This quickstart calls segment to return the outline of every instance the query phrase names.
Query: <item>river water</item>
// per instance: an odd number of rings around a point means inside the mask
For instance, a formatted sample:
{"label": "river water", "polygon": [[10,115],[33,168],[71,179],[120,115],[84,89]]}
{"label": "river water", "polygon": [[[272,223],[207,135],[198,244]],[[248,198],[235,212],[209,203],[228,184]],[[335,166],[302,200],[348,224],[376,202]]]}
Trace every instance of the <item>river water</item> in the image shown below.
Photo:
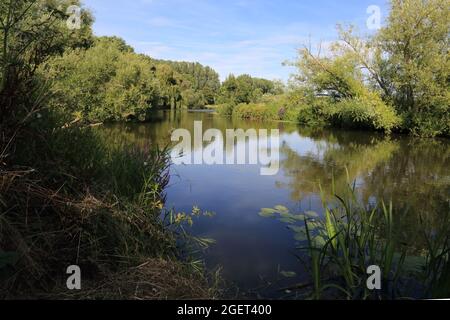
{"label": "river water", "polygon": [[194,136],[194,121],[202,121],[203,130],[214,128],[224,133],[226,129],[280,129],[280,169],[276,175],[264,176],[260,174],[261,165],[182,165],[172,166],[170,184],[166,191],[167,195],[166,206],[180,212],[191,212],[193,206],[216,213],[213,217],[205,217],[195,220],[191,232],[197,236],[215,239],[215,243],[205,253],[206,265],[212,269],[221,266],[223,276],[239,295],[253,297],[281,297],[290,293],[279,289],[305,280],[307,271],[297,257],[299,244],[285,223],[276,219],[268,219],[260,215],[261,208],[272,208],[280,204],[295,213],[313,211],[322,214],[322,207],[319,186],[327,193],[331,193],[331,184],[335,184],[336,192],[345,187],[348,180],[354,182],[361,200],[370,203],[380,199],[393,202],[397,215],[399,237],[413,241],[420,232],[419,216],[428,224],[438,224],[440,215],[450,211],[450,139],[430,139],[422,140],[400,135],[386,137],[380,134],[356,131],[302,128],[294,124],[269,122],[265,123],[223,118],[211,113],[193,112],[162,112],[157,114],[151,123],[110,125],[106,127],[112,137],[143,148],[151,144],[165,145],[169,143],[172,130],[182,128],[186,129]]}

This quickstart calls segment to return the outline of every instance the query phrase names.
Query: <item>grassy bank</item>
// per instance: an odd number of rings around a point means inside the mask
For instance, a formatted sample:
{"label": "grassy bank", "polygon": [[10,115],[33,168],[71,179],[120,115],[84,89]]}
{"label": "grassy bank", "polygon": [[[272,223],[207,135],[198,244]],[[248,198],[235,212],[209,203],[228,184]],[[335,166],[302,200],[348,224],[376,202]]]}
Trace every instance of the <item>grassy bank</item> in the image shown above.
{"label": "grassy bank", "polygon": [[[174,219],[175,212],[164,210],[164,190],[169,178],[169,158],[167,150],[149,144],[143,152],[131,146],[111,145],[80,117],[80,107],[85,113],[103,111],[108,113],[121,104],[122,98],[132,102],[130,106],[149,112],[153,106],[149,102],[152,95],[146,90],[150,75],[143,75],[137,68],[144,58],[132,60],[137,63],[128,69],[99,63],[91,63],[100,68],[99,73],[86,72],[87,83],[94,88],[88,91],[80,81],[81,74],[73,75],[76,79],[59,74],[64,80],[58,79],[43,67],[49,61],[61,59],[71,52],[71,57],[79,57],[96,42],[91,30],[92,18],[88,11],[82,10],[82,28],[73,30],[67,27],[67,17],[61,1],[13,0],[2,2],[0,6],[1,20],[0,37],[3,41],[0,49],[0,298],[8,299],[19,298],[31,299],[40,298],[112,298],[141,299],[211,298],[215,296],[213,286],[208,282],[201,264],[191,256],[192,241],[183,230],[186,219]],[[66,290],[67,267],[78,264],[82,273],[82,290],[76,293]],[[125,81],[129,85],[121,91],[114,89],[109,93],[124,93],[123,97],[111,97],[110,110],[98,108],[109,101],[100,89],[115,83],[112,79]],[[107,40],[118,46],[122,43],[115,38]],[[128,48],[122,48],[124,54],[133,55]],[[121,51],[116,47],[111,53],[118,55]],[[87,64],[96,59],[84,57]],[[74,0],[69,3],[80,6],[79,1]]]}
{"label": "grassy bank", "polygon": [[[331,97],[316,97],[313,92],[306,92],[302,90],[281,95],[269,95],[262,97],[255,102],[238,104],[226,103],[218,105],[214,108],[220,116],[259,121],[283,121],[297,123],[303,126],[316,128],[321,127],[330,127],[376,131],[388,133],[397,132],[412,133],[408,127],[408,118],[406,114],[400,115],[391,107],[383,103],[379,98],[370,96],[348,99],[338,99]],[[435,121],[443,130],[437,135],[444,136],[450,136],[447,118],[449,113],[445,113],[444,118]],[[420,136],[420,132],[415,132]]]}
{"label": "grassy bank", "polygon": [[[215,294],[208,283],[201,268],[191,264],[189,255],[180,255],[187,238],[181,238],[180,231],[183,222],[168,218],[173,212],[164,212],[164,188],[168,181],[168,155],[166,150],[159,151],[155,146],[144,152],[119,146],[109,148],[93,130],[88,128],[67,128],[48,132],[38,131],[40,136],[31,143],[27,135],[14,142],[15,154],[4,153],[2,160],[5,165],[0,172],[1,217],[0,222],[0,297],[5,298],[68,298],[71,294],[65,288],[66,268],[71,265],[80,265],[83,277],[83,289],[72,298],[173,298],[212,298]],[[161,219],[162,214],[168,219]]]}

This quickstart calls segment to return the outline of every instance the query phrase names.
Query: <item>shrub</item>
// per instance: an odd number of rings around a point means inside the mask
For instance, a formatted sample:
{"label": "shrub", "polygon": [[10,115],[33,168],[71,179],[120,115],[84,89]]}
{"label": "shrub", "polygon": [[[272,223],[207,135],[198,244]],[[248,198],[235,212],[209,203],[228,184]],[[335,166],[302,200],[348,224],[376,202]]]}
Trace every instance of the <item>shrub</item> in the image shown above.
{"label": "shrub", "polygon": [[447,112],[441,112],[443,113],[428,111],[429,112],[413,113],[404,113],[404,128],[408,129],[412,135],[423,137],[448,136],[450,135],[450,109],[448,109]]}
{"label": "shrub", "polygon": [[217,105],[216,109],[217,111],[221,116],[230,117],[233,115],[233,111],[235,107],[235,105],[231,103],[225,103],[223,104]]}
{"label": "shrub", "polygon": [[235,107],[232,115],[242,119],[256,120],[261,121],[273,120],[277,118],[277,113],[266,104],[260,103],[251,103],[249,104],[240,104]]}
{"label": "shrub", "polygon": [[362,96],[350,99],[345,99],[336,104],[332,105],[329,111],[331,120],[334,124],[338,124],[342,126],[360,128],[367,128],[389,132],[400,126],[401,122],[400,118],[395,111],[394,108],[384,103],[378,95],[374,93],[369,93],[365,96]]}
{"label": "shrub", "polygon": [[45,72],[46,76],[53,81],[52,90],[54,94],[51,105],[59,109],[63,109],[69,113],[75,113],[90,122],[102,122],[110,120],[119,120],[131,118],[144,120],[151,108],[157,106],[159,97],[159,84],[154,75],[150,72],[151,66],[146,59],[131,52],[123,52],[117,42],[97,41],[97,45],[87,50],[69,50],[61,57],[54,58],[47,66]]}
{"label": "shrub", "polygon": [[301,105],[297,108],[296,113],[296,121],[301,124],[312,127],[320,127],[324,126],[328,124],[329,112],[330,107],[332,102],[329,99],[323,98],[313,100],[311,103]]}

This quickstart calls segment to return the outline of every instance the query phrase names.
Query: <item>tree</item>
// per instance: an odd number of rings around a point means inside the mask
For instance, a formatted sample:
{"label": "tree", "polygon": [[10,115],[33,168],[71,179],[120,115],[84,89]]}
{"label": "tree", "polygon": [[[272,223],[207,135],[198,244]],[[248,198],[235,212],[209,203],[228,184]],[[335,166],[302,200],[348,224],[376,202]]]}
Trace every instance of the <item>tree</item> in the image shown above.
{"label": "tree", "polygon": [[281,94],[279,85],[276,86],[275,83],[269,80],[258,78],[254,78],[249,75],[244,74],[236,77],[231,73],[223,83],[221,88],[219,100],[222,103],[233,103],[235,104],[255,102],[265,94]]}
{"label": "tree", "polygon": [[434,135],[446,133],[450,133],[450,71],[449,47],[450,13],[450,0],[391,0],[391,11],[385,26],[376,37],[376,44],[384,54],[379,63],[383,66],[381,77],[393,88],[392,97],[398,110],[404,112],[407,119],[407,126],[415,133],[425,135]]}
{"label": "tree", "polygon": [[[110,38],[103,37],[96,40],[94,46],[86,50],[79,49],[69,50],[62,55],[51,60],[47,65],[42,73],[53,82],[52,89],[53,96],[52,105],[58,110],[64,110],[66,114],[79,119],[84,119],[90,122],[127,119],[132,118],[146,120],[150,109],[159,107],[161,99],[161,84],[156,75],[152,70],[151,61],[143,56],[135,54],[123,40],[114,37]],[[163,79],[167,82],[171,79]]]}
{"label": "tree", "polygon": [[[66,13],[68,5],[80,5],[78,0],[69,1],[47,0],[5,0],[0,3],[0,37],[1,41],[0,60],[0,125],[2,131],[12,127],[17,130],[18,126],[29,120],[31,115],[43,107],[43,102],[47,94],[44,84],[36,73],[40,65],[53,56],[60,54],[67,48],[87,48],[92,41],[91,25],[93,20],[89,12],[85,10],[81,11],[81,29],[70,30],[66,23],[69,17]],[[4,137],[10,134],[0,134]]]}
{"label": "tree", "polygon": [[[183,97],[182,102],[185,106],[191,108],[202,107],[206,104],[214,104],[220,88],[220,82],[218,73],[208,66],[204,66],[199,63],[183,62],[179,62],[159,60],[157,63],[163,65],[168,65],[176,72],[183,81],[183,83],[180,94]],[[190,104],[189,106],[184,103],[188,101],[192,103],[196,99],[195,105]],[[193,91],[197,97],[193,100]]]}
{"label": "tree", "polygon": [[[374,119],[370,122],[376,127],[385,122],[389,127],[402,129],[421,136],[430,136],[450,134],[450,94],[449,89],[450,79],[449,41],[450,19],[450,0],[392,0],[390,14],[384,27],[373,37],[365,38],[355,35],[353,26],[346,29],[338,25],[340,40],[331,46],[330,54],[322,57],[315,55],[307,48],[300,50],[299,59],[295,64],[299,70],[297,78],[302,86],[309,88],[317,93],[324,90],[337,93],[336,105],[340,99],[346,99],[345,103],[335,106],[333,113],[341,116],[340,120],[349,118],[343,114],[353,115],[350,119]],[[399,114],[403,121],[395,119]],[[373,118],[375,114],[379,114],[379,119]],[[381,117],[385,113],[389,113],[388,117]],[[388,110],[395,109],[395,113]]]}
{"label": "tree", "polygon": [[156,76],[159,80],[161,85],[161,91],[163,102],[162,107],[166,108],[169,107],[173,109],[177,108],[178,103],[182,100],[181,91],[181,87],[183,80],[179,74],[169,65],[164,64],[156,67]]}

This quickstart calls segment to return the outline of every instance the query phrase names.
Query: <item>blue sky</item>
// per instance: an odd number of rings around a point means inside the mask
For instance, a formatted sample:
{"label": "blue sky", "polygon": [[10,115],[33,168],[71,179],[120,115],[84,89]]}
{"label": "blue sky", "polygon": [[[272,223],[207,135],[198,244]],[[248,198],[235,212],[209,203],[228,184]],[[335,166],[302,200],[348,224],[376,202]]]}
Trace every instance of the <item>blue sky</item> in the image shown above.
{"label": "blue sky", "polygon": [[95,18],[94,31],[96,35],[114,35],[122,37],[140,53],[145,53],[155,58],[185,61],[196,61],[212,67],[219,72],[222,80],[230,73],[239,74],[245,73],[259,77],[287,80],[293,69],[281,65],[283,61],[295,59],[297,48],[310,42],[314,45],[320,42],[325,44],[336,39],[335,27],[337,23],[351,23],[357,25],[362,33],[368,33],[365,22],[369,16],[366,11],[370,5],[377,5],[381,7],[383,18],[387,13],[387,0],[227,0],[85,0],[83,4],[94,13]]}

